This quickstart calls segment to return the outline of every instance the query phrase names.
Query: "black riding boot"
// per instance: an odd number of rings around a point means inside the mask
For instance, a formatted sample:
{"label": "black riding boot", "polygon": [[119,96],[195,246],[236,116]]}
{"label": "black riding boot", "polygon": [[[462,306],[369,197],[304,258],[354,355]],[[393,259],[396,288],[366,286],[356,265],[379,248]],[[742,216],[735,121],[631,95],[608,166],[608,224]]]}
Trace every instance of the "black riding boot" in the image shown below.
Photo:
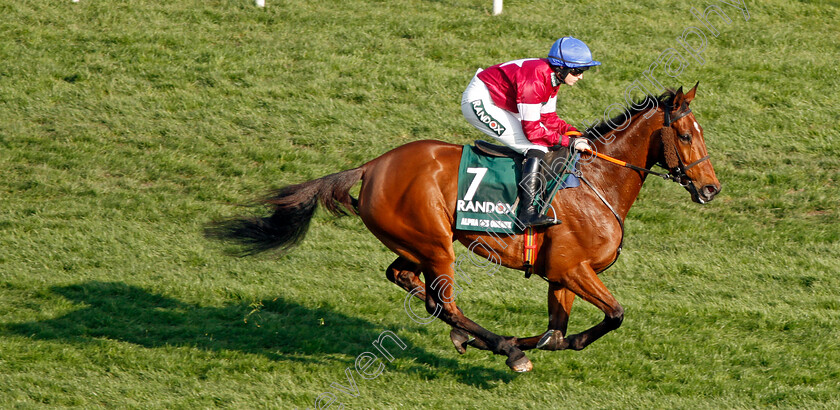
{"label": "black riding boot", "polygon": [[541,158],[528,156],[523,163],[522,175],[522,179],[519,185],[520,189],[520,201],[518,213],[518,218],[522,224],[528,227],[537,227],[551,225],[558,223],[553,219],[543,215],[539,215],[539,209],[538,205],[542,204],[541,197],[541,192],[545,185],[540,166]]}

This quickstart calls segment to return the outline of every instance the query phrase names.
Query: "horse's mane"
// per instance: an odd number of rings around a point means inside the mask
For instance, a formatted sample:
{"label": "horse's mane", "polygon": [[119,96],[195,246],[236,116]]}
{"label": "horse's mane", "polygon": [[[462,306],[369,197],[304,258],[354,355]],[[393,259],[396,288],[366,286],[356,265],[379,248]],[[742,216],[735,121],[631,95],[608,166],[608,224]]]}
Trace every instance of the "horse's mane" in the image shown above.
{"label": "horse's mane", "polygon": [[658,107],[669,104],[676,95],[676,91],[672,89],[667,89],[664,93],[657,97],[651,95],[647,95],[642,99],[634,103],[622,113],[609,120],[605,120],[598,124],[594,125],[586,130],[584,134],[591,139],[605,135],[614,130],[612,123],[620,125],[629,119],[642,112],[647,110],[649,106]]}

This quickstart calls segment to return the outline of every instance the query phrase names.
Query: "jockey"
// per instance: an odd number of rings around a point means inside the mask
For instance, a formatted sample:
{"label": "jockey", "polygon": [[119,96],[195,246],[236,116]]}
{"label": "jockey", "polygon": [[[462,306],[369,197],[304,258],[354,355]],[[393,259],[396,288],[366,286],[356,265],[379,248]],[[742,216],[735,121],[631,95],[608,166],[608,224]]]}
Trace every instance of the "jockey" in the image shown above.
{"label": "jockey", "polygon": [[487,135],[526,156],[523,165],[518,218],[525,226],[543,226],[553,224],[555,220],[539,214],[538,205],[541,201],[542,176],[540,163],[550,148],[556,146],[571,147],[579,151],[591,148],[586,138],[571,139],[568,134],[577,130],[556,115],[557,92],[561,84],[572,85],[583,78],[583,71],[602,63],[593,60],[589,48],[580,40],[568,36],[559,39],[551,46],[547,58],[536,58],[516,60],[478,70],[462,95],[461,105],[463,114],[469,123]]}

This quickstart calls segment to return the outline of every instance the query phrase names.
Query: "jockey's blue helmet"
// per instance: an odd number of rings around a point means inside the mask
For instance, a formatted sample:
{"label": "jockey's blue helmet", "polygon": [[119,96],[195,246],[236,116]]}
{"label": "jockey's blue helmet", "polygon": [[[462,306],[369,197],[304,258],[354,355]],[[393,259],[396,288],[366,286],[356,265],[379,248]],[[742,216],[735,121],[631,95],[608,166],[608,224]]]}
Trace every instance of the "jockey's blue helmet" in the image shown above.
{"label": "jockey's blue helmet", "polygon": [[570,36],[566,36],[555,41],[551,47],[548,54],[548,60],[551,65],[569,68],[576,68],[596,66],[602,64],[598,61],[594,61],[590,50],[585,43],[580,40]]}

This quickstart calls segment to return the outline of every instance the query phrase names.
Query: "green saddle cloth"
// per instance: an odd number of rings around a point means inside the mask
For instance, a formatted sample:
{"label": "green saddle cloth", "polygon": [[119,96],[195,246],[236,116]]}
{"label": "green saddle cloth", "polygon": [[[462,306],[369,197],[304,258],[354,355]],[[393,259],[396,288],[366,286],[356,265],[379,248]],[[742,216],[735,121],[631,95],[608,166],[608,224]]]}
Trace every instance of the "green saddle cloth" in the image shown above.
{"label": "green saddle cloth", "polygon": [[463,230],[505,233],[519,233],[523,230],[518,227],[515,219],[518,194],[517,184],[521,174],[520,166],[510,157],[492,157],[481,154],[474,146],[464,145],[463,152],[459,168],[458,191],[456,214],[456,229]]}
{"label": "green saddle cloth", "polygon": [[[457,205],[456,210],[456,229],[460,230],[516,234],[524,232],[524,226],[516,219],[518,203],[518,183],[521,177],[521,166],[511,157],[493,157],[485,155],[473,146],[465,144],[459,168]],[[548,183],[547,192],[556,193],[555,186],[560,183],[559,189],[576,186],[580,183],[573,175],[565,173],[559,181],[553,180]]]}

